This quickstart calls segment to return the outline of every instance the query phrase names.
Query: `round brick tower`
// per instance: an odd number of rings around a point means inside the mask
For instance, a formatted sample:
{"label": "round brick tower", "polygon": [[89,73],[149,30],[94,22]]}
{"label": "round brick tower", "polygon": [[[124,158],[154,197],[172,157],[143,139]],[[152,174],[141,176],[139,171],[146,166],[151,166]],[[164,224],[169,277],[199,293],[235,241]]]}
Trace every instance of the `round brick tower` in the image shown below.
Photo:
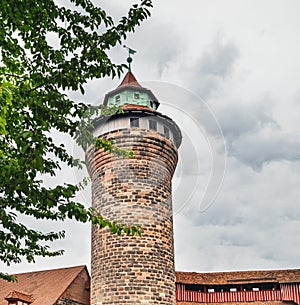
{"label": "round brick tower", "polygon": [[175,305],[175,280],[174,255],[172,205],[172,177],[176,167],[178,155],[177,150],[181,143],[182,138],[180,130],[174,121],[168,117],[156,111],[159,103],[151,91],[141,86],[136,80],[133,74],[129,71],[119,86],[105,96],[104,105],[108,107],[113,106],[122,106],[124,113],[110,116],[102,116],[95,120],[93,135],[107,139],[112,139],[116,147],[131,149],[134,154],[134,158],[119,157],[115,155],[93,147],[89,147],[86,152],[88,170],[92,180],[92,205],[98,212],[111,221],[128,225],[137,224],[141,225],[142,236],[112,235],[107,229],[92,228],[91,287],[91,305],[97,305],[120,304],[124,305],[145,304],[154,304]]}

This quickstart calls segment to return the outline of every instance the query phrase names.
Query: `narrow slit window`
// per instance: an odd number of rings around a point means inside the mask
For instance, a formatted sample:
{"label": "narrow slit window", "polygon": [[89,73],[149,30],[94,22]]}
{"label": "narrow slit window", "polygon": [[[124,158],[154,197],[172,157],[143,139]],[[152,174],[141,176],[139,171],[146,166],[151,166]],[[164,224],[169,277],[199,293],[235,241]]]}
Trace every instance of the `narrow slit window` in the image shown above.
{"label": "narrow slit window", "polygon": [[170,137],[170,133],[168,128],[164,126],[164,136],[169,139]]}
{"label": "narrow slit window", "polygon": [[157,131],[157,122],[153,120],[149,120],[149,129]]}
{"label": "narrow slit window", "polygon": [[139,127],[139,118],[130,118],[130,127]]}

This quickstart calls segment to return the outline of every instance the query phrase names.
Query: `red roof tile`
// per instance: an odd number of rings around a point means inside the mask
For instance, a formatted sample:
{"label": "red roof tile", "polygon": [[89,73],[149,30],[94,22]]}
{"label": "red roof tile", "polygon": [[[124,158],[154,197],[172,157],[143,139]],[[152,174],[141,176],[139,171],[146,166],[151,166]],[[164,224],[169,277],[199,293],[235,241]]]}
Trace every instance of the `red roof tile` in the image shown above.
{"label": "red roof tile", "polygon": [[252,271],[223,272],[211,272],[207,273],[187,272],[176,272],[176,282],[181,283],[189,284],[212,285],[235,284],[248,283],[253,283],[274,282],[285,283],[300,282],[300,269],[296,269],[294,270],[274,270]]}
{"label": "red roof tile", "polygon": [[118,87],[118,88],[120,87],[131,86],[138,87],[142,87],[137,81],[135,77],[132,72],[128,71],[121,83]]}
{"label": "red roof tile", "polygon": [[13,283],[2,280],[0,280],[0,305],[7,305],[5,298],[9,293],[13,291],[17,291],[23,294],[32,295],[34,300],[30,305],[53,305],[72,283],[77,276],[84,270],[86,270],[86,266],[78,266],[74,267],[64,268],[59,269],[47,270],[17,274],[15,275],[18,281]]}

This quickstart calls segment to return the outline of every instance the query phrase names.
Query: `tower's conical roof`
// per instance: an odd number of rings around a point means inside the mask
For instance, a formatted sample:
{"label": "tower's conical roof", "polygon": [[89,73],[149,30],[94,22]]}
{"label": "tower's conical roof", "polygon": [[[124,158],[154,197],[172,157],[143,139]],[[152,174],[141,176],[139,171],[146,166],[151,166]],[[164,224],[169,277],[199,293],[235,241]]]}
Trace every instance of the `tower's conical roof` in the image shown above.
{"label": "tower's conical roof", "polygon": [[124,78],[118,87],[118,88],[122,87],[131,86],[138,87],[142,88],[142,87],[137,81],[135,77],[131,71],[128,71],[125,76]]}

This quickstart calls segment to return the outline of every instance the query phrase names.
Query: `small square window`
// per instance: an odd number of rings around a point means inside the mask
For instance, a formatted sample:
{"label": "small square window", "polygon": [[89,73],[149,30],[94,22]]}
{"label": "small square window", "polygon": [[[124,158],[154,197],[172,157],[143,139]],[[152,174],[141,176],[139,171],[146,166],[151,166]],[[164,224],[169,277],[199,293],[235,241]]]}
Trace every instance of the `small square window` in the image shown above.
{"label": "small square window", "polygon": [[134,93],[134,99],[139,99],[139,94],[138,93]]}
{"label": "small square window", "polygon": [[139,119],[137,118],[130,118],[130,127],[139,127]]}
{"label": "small square window", "polygon": [[164,126],[164,136],[169,139],[170,137],[169,129],[168,128]]}
{"label": "small square window", "polygon": [[157,122],[153,120],[149,120],[149,129],[154,130],[156,131],[157,129]]}

